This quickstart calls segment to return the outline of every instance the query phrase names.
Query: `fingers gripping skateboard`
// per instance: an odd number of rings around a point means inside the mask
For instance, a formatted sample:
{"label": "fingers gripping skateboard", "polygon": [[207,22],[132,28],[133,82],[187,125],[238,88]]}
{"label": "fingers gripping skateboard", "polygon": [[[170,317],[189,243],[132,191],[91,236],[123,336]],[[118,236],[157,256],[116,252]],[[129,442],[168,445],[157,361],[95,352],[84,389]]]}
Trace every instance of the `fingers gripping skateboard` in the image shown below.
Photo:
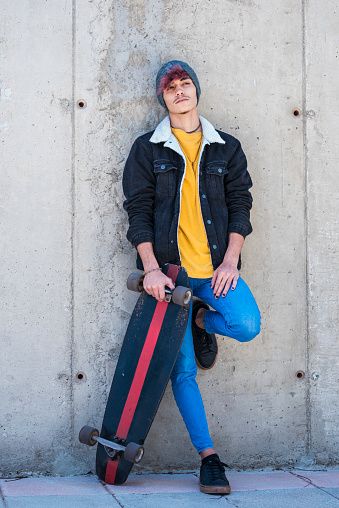
{"label": "fingers gripping skateboard", "polygon": [[[165,287],[165,301],[168,302],[172,301],[174,303],[178,305],[188,307],[190,303],[192,296],[192,292],[189,288],[182,286],[177,286],[173,291]],[[127,288],[132,291],[139,292],[143,292],[143,283],[144,275],[133,273],[128,276],[127,282]]]}
{"label": "fingers gripping skateboard", "polygon": [[144,455],[144,448],[136,443],[130,442],[125,446],[120,444],[113,441],[107,440],[99,437],[99,430],[89,426],[85,426],[80,429],[79,435],[79,440],[80,442],[89,446],[93,446],[97,443],[102,444],[108,456],[112,458],[116,458],[123,453],[124,458],[128,461],[134,463],[139,463]]}

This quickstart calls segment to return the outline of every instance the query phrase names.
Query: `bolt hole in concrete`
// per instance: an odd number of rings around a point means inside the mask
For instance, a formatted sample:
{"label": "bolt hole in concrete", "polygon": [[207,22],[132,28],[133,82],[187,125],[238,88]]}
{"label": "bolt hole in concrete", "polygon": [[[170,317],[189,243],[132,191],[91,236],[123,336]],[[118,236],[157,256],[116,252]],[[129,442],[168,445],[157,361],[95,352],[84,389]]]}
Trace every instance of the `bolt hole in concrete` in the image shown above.
{"label": "bolt hole in concrete", "polygon": [[86,108],[87,104],[86,101],[82,100],[78,100],[80,101],[77,101],[77,106],[79,109],[83,109]]}
{"label": "bolt hole in concrete", "polygon": [[78,372],[76,375],[76,380],[79,382],[85,382],[87,378],[87,377],[84,372]]}
{"label": "bolt hole in concrete", "polygon": [[294,116],[296,116],[296,117],[300,116],[301,112],[300,114],[300,110],[296,109],[293,111]]}
{"label": "bolt hole in concrete", "polygon": [[298,372],[297,370],[296,377],[299,379],[303,379],[305,375],[305,373],[303,371],[299,370]]}

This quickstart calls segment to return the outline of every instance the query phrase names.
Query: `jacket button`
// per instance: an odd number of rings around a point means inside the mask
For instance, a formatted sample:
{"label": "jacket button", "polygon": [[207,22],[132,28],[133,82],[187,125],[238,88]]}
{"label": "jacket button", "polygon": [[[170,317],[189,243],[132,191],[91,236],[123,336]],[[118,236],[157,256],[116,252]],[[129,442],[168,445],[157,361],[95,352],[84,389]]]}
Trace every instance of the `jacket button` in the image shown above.
{"label": "jacket button", "polygon": [[170,243],[173,244],[173,240],[171,240]]}
{"label": "jacket button", "polygon": [[217,246],[215,245],[213,245],[213,249],[217,249]]}
{"label": "jacket button", "polygon": [[222,173],[222,169],[220,167],[218,170],[219,173]]}
{"label": "jacket button", "polygon": [[207,220],[207,223],[210,224],[211,224],[211,220]]}
{"label": "jacket button", "polygon": [[205,193],[204,195],[203,193],[202,198],[204,198],[205,200],[206,196]]}
{"label": "jacket button", "polygon": [[161,169],[165,169],[165,165],[161,165]]}

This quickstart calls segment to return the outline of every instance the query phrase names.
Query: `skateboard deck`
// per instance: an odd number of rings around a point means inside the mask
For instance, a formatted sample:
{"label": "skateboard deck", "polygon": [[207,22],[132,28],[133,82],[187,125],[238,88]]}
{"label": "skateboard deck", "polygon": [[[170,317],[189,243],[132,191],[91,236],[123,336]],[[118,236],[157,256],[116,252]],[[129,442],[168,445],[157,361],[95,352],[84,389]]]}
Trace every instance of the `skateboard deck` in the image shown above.
{"label": "skateboard deck", "polygon": [[[159,302],[144,291],[140,295],[131,317],[125,336],[116,368],[109,395],[97,449],[96,462],[96,474],[103,481],[110,484],[121,484],[125,482],[133,466],[133,462],[126,460],[121,451],[117,450],[109,456],[109,446],[100,443],[100,439],[116,443],[123,447],[133,442],[142,447],[148,433],[168,382],[184,337],[189,313],[189,302],[184,305],[179,305],[173,302]],[[189,283],[187,273],[183,267],[168,264],[163,267],[163,272],[173,279],[175,286],[183,286],[189,289]]]}

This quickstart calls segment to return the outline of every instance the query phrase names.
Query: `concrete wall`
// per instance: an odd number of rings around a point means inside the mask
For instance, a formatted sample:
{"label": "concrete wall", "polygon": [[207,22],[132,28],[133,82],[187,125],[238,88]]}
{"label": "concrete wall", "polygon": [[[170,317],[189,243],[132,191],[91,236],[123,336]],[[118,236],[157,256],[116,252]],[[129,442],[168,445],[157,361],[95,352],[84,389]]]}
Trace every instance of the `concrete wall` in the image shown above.
{"label": "concrete wall", "polygon": [[[262,333],[253,343],[243,344],[220,337],[218,362],[214,369],[197,375],[215,444],[222,458],[235,468],[338,462],[338,285],[339,281],[338,240],[339,185],[336,173],[338,158],[338,4],[335,0],[229,1],[175,0],[51,1],[25,0],[14,10],[11,1],[2,1],[0,42],[1,68],[1,265],[1,362],[0,469],[2,475],[35,472],[58,474],[86,473],[94,467],[94,451],[78,443],[77,436],[82,424],[100,426],[111,381],[124,333],[137,297],[124,289],[127,276],[134,268],[135,254],[126,239],[126,216],[122,208],[121,174],[134,137],[155,127],[164,115],[154,96],[154,77],[161,64],[172,58],[187,60],[198,73],[202,90],[200,113],[220,128],[239,138],[247,155],[254,184],[253,234],[245,241],[242,275],[253,290],[262,311]],[[146,456],[138,469],[160,470],[197,467],[198,461],[168,388],[148,438]],[[85,101],[85,108],[78,108],[77,101]],[[300,370],[306,374],[300,379],[295,374]],[[81,382],[77,373],[85,373]]]}

